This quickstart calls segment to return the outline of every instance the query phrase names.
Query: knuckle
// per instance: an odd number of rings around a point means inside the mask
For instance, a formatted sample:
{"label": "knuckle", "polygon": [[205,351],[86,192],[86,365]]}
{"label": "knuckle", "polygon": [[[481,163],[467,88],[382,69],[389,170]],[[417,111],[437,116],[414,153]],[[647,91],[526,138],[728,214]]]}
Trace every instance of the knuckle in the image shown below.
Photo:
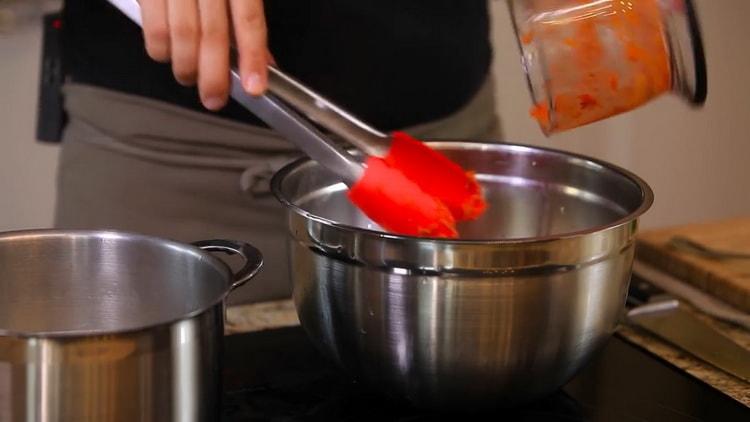
{"label": "knuckle", "polygon": [[146,38],[149,42],[155,45],[161,45],[169,43],[170,36],[168,27],[165,25],[150,25],[144,29]]}
{"label": "knuckle", "polygon": [[242,56],[243,60],[250,64],[256,64],[264,62],[267,56],[265,49],[256,46],[252,46],[246,48],[242,50]]}
{"label": "knuckle", "polygon": [[178,82],[184,85],[194,85],[196,80],[197,75],[197,71],[193,68],[189,66],[175,64],[173,67],[173,72],[175,77]]}
{"label": "knuckle", "polygon": [[201,85],[200,90],[203,96],[208,97],[223,97],[227,91],[226,86],[219,78],[214,78],[210,79],[206,79]]}
{"label": "knuckle", "polygon": [[181,22],[174,25],[172,31],[173,37],[183,42],[193,42],[197,40],[198,36],[198,30],[196,26],[190,23],[186,22]]}
{"label": "knuckle", "polygon": [[221,43],[228,44],[228,31],[224,29],[221,25],[215,24],[207,24],[203,29],[201,33],[201,38],[203,42],[216,43]]}
{"label": "knuckle", "polygon": [[244,27],[249,28],[256,28],[266,30],[266,25],[265,18],[262,12],[257,10],[252,10],[241,15],[239,24]]}
{"label": "knuckle", "polygon": [[165,62],[169,61],[169,52],[167,48],[163,47],[152,46],[147,44],[146,49],[149,56],[154,60],[160,62]]}
{"label": "knuckle", "polygon": [[247,72],[260,73],[264,73],[267,62],[264,56],[255,54],[251,56],[246,56],[240,59],[240,68]]}

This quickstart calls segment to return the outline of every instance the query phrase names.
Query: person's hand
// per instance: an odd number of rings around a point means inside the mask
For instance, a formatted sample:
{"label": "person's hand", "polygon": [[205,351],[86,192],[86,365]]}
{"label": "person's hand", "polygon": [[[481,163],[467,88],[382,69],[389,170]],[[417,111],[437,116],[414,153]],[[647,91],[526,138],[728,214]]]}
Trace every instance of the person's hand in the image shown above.
{"label": "person's hand", "polygon": [[150,57],[161,62],[170,62],[176,80],[183,85],[191,86],[197,83],[203,105],[210,110],[218,110],[226,104],[229,90],[229,62],[230,34],[234,34],[239,55],[239,70],[245,90],[254,95],[260,95],[265,91],[267,83],[267,65],[271,59],[267,46],[267,32],[262,0],[140,0],[146,49]]}

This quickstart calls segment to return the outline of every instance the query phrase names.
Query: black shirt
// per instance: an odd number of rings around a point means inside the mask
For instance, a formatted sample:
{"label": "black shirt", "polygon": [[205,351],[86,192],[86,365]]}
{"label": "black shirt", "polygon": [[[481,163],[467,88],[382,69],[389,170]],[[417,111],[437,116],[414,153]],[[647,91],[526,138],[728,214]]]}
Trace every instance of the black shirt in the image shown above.
{"label": "black shirt", "polygon": [[[390,130],[441,118],[457,110],[474,95],[487,76],[491,61],[487,4],[484,0],[265,0],[270,49],[280,68],[312,87],[366,121],[383,130]],[[140,29],[104,0],[64,0],[64,47],[66,66],[72,80],[157,99],[204,112],[195,89],[183,87],[175,82],[169,65],[153,62],[146,54]],[[249,112],[230,102],[219,114],[233,119],[258,123]]]}

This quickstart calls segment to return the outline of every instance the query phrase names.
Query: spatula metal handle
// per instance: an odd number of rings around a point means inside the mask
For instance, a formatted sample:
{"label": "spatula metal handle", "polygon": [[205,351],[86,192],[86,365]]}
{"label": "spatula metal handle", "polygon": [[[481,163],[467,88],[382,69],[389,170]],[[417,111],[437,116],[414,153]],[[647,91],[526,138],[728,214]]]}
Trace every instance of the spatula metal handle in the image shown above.
{"label": "spatula metal handle", "polygon": [[269,66],[269,89],[272,93],[303,113],[307,117],[358,148],[366,154],[374,156],[384,156],[388,151],[390,144],[390,137],[371,127],[320,94],[273,66]]}
{"label": "spatula metal handle", "polygon": [[363,176],[363,166],[341,147],[333,142],[300,116],[271,94],[256,97],[246,93],[242,85],[240,77],[235,66],[231,71],[231,89],[230,94],[233,99],[253,113],[289,141],[293,143],[312,159],[324,167],[340,176],[344,182],[351,186]]}

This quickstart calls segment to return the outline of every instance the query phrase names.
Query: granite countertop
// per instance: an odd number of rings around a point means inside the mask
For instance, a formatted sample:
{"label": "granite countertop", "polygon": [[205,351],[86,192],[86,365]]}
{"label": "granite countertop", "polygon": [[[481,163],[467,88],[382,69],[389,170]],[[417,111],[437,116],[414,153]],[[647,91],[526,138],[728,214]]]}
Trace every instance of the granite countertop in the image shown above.
{"label": "granite countertop", "polygon": [[[747,406],[750,407],[750,384],[723,372],[641,330],[632,328],[628,326],[621,326],[618,331],[625,339],[641,347],[658,356]],[[227,315],[226,334],[233,334],[300,325],[293,303],[289,300],[247,305],[235,306],[227,308]],[[718,330],[750,350],[750,332],[715,320],[692,309],[690,310]]]}
{"label": "granite countertop", "polygon": [[300,323],[292,300],[284,300],[245,305],[231,306],[227,308],[227,314],[225,328],[225,334],[233,334],[266,330],[271,329],[296,326]]}

